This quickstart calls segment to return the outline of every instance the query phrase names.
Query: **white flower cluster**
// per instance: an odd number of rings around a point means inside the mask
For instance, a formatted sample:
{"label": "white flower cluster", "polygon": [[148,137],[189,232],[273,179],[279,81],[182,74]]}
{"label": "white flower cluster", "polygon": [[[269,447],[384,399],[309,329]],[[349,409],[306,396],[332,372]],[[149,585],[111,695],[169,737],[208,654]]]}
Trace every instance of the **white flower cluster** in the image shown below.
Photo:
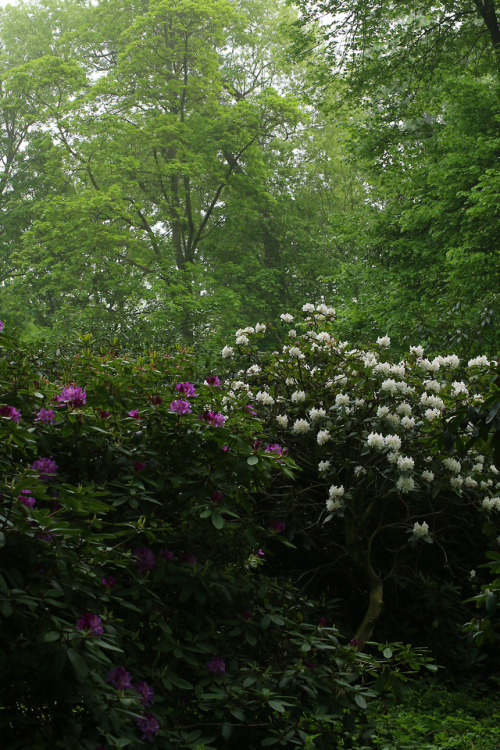
{"label": "white flower cluster", "polygon": [[500,497],[492,497],[483,499],[482,504],[483,508],[487,510],[500,510]]}
{"label": "white flower cluster", "polygon": [[415,521],[413,528],[413,534],[415,538],[421,538],[429,536],[429,527],[426,521],[420,523]]}

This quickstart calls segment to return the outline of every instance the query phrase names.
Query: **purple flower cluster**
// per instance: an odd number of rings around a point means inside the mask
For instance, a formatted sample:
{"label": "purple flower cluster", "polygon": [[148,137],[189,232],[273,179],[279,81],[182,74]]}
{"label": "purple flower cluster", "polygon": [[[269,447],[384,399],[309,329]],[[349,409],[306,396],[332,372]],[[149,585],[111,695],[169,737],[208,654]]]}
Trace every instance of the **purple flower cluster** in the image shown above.
{"label": "purple flower cluster", "polygon": [[42,481],[49,481],[53,479],[56,475],[58,470],[58,466],[51,456],[50,458],[44,457],[39,459],[38,459],[31,465],[31,469],[32,469],[38,472],[39,479]]}
{"label": "purple flower cluster", "polygon": [[102,577],[101,580],[102,584],[109,590],[113,589],[116,584],[116,580],[113,576],[109,576],[107,577]]}
{"label": "purple flower cluster", "polygon": [[37,414],[34,422],[40,422],[44,424],[54,424],[55,415],[53,410],[49,409],[41,408]]}
{"label": "purple flower cluster", "polygon": [[270,527],[274,532],[279,533],[283,532],[286,528],[286,524],[285,522],[281,522],[277,520],[273,520],[270,524]]}
{"label": "purple flower cluster", "polygon": [[165,548],[165,549],[161,550],[159,554],[161,560],[168,561],[172,561],[176,558],[173,552]]}
{"label": "purple flower cluster", "polygon": [[106,681],[110,682],[116,689],[120,690],[124,690],[128,688],[132,688],[132,679],[130,673],[123,667],[116,667],[108,671]]}
{"label": "purple flower cluster", "polygon": [[280,456],[287,452],[281,445],[274,443],[276,444],[267,444],[264,450],[268,453],[272,453],[273,455]]}
{"label": "purple flower cluster", "polygon": [[152,687],[148,685],[145,681],[139,681],[132,686],[135,691],[141,696],[140,701],[143,706],[148,707],[152,706],[154,702],[154,692]]}
{"label": "purple flower cluster", "polygon": [[142,733],[141,740],[143,741],[145,740],[154,741],[154,738],[160,727],[158,722],[152,714],[147,713],[142,717],[137,718],[137,724],[139,728]]}
{"label": "purple flower cluster", "polygon": [[21,490],[21,494],[18,496],[18,500],[27,507],[32,508],[35,506],[36,502],[35,498],[32,495],[32,490]]}
{"label": "purple flower cluster", "polygon": [[60,395],[56,396],[54,400],[61,403],[65,403],[70,406],[78,408],[84,405],[87,399],[86,391],[78,386],[71,385],[66,387],[62,390]]}
{"label": "purple flower cluster", "polygon": [[144,573],[150,570],[153,570],[156,566],[156,559],[154,554],[150,548],[144,547],[139,547],[134,550],[133,555],[136,559],[137,565],[141,573]]}
{"label": "purple flower cluster", "polygon": [[140,419],[140,415],[138,409],[133,409],[128,412],[128,416],[135,419]]}
{"label": "purple flower cluster", "polygon": [[211,426],[218,427],[223,427],[227,417],[221,414],[214,411],[206,411],[202,413],[201,419],[207,422]]}
{"label": "purple flower cluster", "polygon": [[9,418],[15,422],[18,423],[20,419],[21,415],[21,411],[14,408],[13,406],[0,406],[0,417],[4,417]]}
{"label": "purple flower cluster", "polygon": [[[129,672],[122,666],[109,670],[106,679],[109,682],[118,690],[124,691],[128,689],[132,689],[139,694],[141,704],[145,707],[149,707],[153,705],[154,699],[154,690],[146,681],[140,681],[132,685],[132,678]],[[152,714],[147,713],[137,719],[137,724],[142,733],[141,740],[147,739],[152,742],[159,729],[159,724]]]}
{"label": "purple flower cluster", "polygon": [[86,613],[78,620],[76,625],[77,629],[88,632],[90,636],[99,637],[103,634],[104,630],[103,631],[102,621],[100,617],[94,614],[90,613]]}
{"label": "purple flower cluster", "polygon": [[185,398],[197,397],[196,391],[194,386],[188,382],[184,382],[178,383],[175,387],[177,391],[185,396]]}
{"label": "purple flower cluster", "polygon": [[189,401],[181,399],[178,400],[173,400],[170,405],[170,411],[175,412],[181,415],[193,412],[192,411]]}
{"label": "purple flower cluster", "polygon": [[211,375],[206,377],[205,381],[209,386],[214,387],[221,387],[221,383],[218,377],[219,376],[215,376]]}
{"label": "purple flower cluster", "polygon": [[0,333],[3,330],[4,324],[0,319]]}
{"label": "purple flower cluster", "polygon": [[208,668],[211,673],[216,674],[224,674],[226,668],[224,660],[218,656],[213,656],[212,659],[206,662]]}

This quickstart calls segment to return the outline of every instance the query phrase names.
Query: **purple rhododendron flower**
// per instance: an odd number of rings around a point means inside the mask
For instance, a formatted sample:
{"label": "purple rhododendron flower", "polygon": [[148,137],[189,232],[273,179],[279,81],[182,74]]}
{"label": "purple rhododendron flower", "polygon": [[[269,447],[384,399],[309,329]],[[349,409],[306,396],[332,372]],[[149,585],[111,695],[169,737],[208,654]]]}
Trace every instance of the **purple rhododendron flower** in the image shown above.
{"label": "purple rhododendron flower", "polygon": [[0,319],[0,333],[3,330],[4,324]]}
{"label": "purple rhododendron flower", "polygon": [[279,533],[283,532],[286,528],[286,523],[278,521],[279,520],[274,520],[270,522],[270,528],[277,533]]}
{"label": "purple rhododendron flower", "polygon": [[103,633],[102,621],[100,617],[91,613],[87,613],[78,620],[76,625],[77,629],[82,630],[88,631],[91,636],[100,637]]}
{"label": "purple rhododendron flower", "polygon": [[143,706],[148,707],[152,706],[154,702],[153,698],[154,694],[154,689],[144,681],[140,681],[131,686],[141,696],[140,701]]}
{"label": "purple rhododendron flower", "polygon": [[196,391],[194,386],[188,382],[183,382],[182,383],[178,383],[175,387],[177,391],[181,393],[187,398],[193,397],[197,397]]}
{"label": "purple rhododendron flower", "polygon": [[163,400],[161,396],[159,395],[156,395],[152,396],[148,396],[150,403],[156,406],[162,405],[161,404]]}
{"label": "purple rhododendron flower", "polygon": [[8,406],[0,406],[0,417],[5,417],[9,418],[15,422],[18,423],[20,419],[21,414],[20,410],[15,409],[14,407]]}
{"label": "purple rhododendron flower", "polygon": [[161,560],[169,561],[173,561],[175,558],[175,556],[173,552],[165,548],[165,549],[161,550],[159,554]]}
{"label": "purple rhododendron flower", "polygon": [[216,674],[225,674],[225,663],[223,659],[218,656],[213,656],[212,659],[206,662],[208,668],[211,673]]}
{"label": "purple rhododendron flower", "polygon": [[255,410],[252,405],[249,404],[244,407],[244,408],[250,412],[253,416],[257,416],[257,412]]}
{"label": "purple rhododendron flower", "polygon": [[265,452],[276,454],[278,455],[282,455],[283,451],[283,447],[278,444],[267,444],[265,448]]}
{"label": "purple rhododendron flower", "polygon": [[320,617],[319,622],[319,627],[324,627],[327,625],[327,621],[325,617]]}
{"label": "purple rhododendron flower", "polygon": [[101,419],[105,419],[109,418],[110,414],[110,412],[103,410],[99,409],[98,412],[98,414]]}
{"label": "purple rhododendron flower", "polygon": [[32,508],[35,506],[36,502],[35,498],[32,495],[30,490],[21,490],[21,493],[18,497],[21,503],[27,507]]}
{"label": "purple rhododendron flower", "polygon": [[227,417],[219,413],[212,411],[204,411],[201,418],[205,421],[211,426],[219,427],[223,427]]}
{"label": "purple rhododendron flower", "polygon": [[37,414],[34,422],[41,422],[44,424],[54,424],[55,415],[53,410],[49,409],[41,408]]}
{"label": "purple rhododendron flower", "polygon": [[49,481],[53,479],[57,473],[58,469],[58,465],[56,463],[52,458],[43,457],[43,458],[38,459],[31,465],[31,469],[32,469],[38,472],[39,478],[42,481]]}
{"label": "purple rhododendron flower", "polygon": [[78,408],[82,406],[86,403],[87,398],[85,389],[84,391],[80,386],[71,385],[66,387],[62,390],[61,394],[55,397],[56,402],[65,403],[69,406],[72,406]]}
{"label": "purple rhododendron flower", "polygon": [[151,714],[147,713],[142,717],[137,718],[137,724],[139,728],[142,733],[141,740],[143,741],[147,739],[152,742],[154,738],[160,727],[158,721]]}
{"label": "purple rhododendron flower", "polygon": [[146,463],[136,460],[134,463],[134,470],[137,474],[146,468]]}
{"label": "purple rhododendron flower", "polygon": [[191,407],[188,401],[180,399],[179,400],[175,400],[171,402],[170,407],[170,411],[176,412],[179,414],[193,413]]}
{"label": "purple rhododendron flower", "polygon": [[156,559],[154,554],[150,548],[144,547],[139,547],[134,550],[133,554],[136,559],[137,565],[141,573],[144,573],[155,568],[156,566]]}
{"label": "purple rhododendron flower", "polygon": [[206,377],[205,381],[209,386],[214,387],[221,387],[221,384],[219,379],[218,376],[214,376],[212,375]]}
{"label": "purple rhododendron flower", "polygon": [[128,688],[132,688],[131,677],[130,673],[123,667],[116,667],[110,670],[109,669],[106,679],[106,681],[110,682],[114,687],[120,690],[124,690]]}
{"label": "purple rhododendron flower", "polygon": [[116,579],[112,576],[107,576],[109,577],[105,577],[101,578],[101,581],[104,586],[109,590],[113,589],[116,584]]}
{"label": "purple rhododendron flower", "polygon": [[251,614],[250,611],[247,610],[242,613],[242,618],[246,621],[247,621],[251,618]]}
{"label": "purple rhododendron flower", "polygon": [[129,416],[135,419],[139,419],[140,417],[139,411],[137,409],[133,409],[128,412],[128,416]]}
{"label": "purple rhododendron flower", "polygon": [[212,494],[211,499],[211,501],[218,504],[222,501],[223,497],[223,493],[218,490],[217,490]]}

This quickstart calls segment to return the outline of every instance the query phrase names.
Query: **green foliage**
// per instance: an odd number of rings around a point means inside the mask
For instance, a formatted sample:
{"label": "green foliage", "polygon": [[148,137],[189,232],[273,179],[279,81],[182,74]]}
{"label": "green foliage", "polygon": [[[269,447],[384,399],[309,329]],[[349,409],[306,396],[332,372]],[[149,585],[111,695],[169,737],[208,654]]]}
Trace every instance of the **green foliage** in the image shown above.
{"label": "green foliage", "polygon": [[0,617],[2,621],[0,711],[2,742],[8,750],[56,748],[137,747],[156,736],[160,746],[186,748],[261,747],[275,744],[302,747],[311,733],[316,733],[315,748],[332,748],[365,713],[380,674],[418,671],[428,657],[393,647],[395,657],[359,651],[323,622],[320,607],[302,595],[285,579],[275,579],[267,563],[282,539],[266,514],[260,515],[257,498],[280,477],[293,477],[294,461],[266,443],[261,424],[243,402],[224,419],[222,409],[228,390],[201,378],[192,392],[193,358],[186,352],[132,356],[111,351],[93,352],[89,335],[72,357],[23,351],[5,327],[0,337],[1,457]]}
{"label": "green foliage", "polygon": [[420,688],[414,687],[409,697],[404,701],[395,705],[385,703],[378,706],[373,717],[376,727],[369,747],[384,750],[465,750],[496,750],[498,746],[498,707],[493,694],[494,686],[467,686],[459,690],[452,690],[436,683],[425,684]]}

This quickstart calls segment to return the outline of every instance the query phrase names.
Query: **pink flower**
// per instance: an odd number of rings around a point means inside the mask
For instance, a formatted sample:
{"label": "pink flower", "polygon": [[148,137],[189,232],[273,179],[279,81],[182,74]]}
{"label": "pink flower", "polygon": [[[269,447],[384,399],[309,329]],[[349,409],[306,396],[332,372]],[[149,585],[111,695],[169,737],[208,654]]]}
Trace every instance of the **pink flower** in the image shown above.
{"label": "pink flower", "polygon": [[78,408],[82,406],[86,403],[87,396],[86,395],[86,391],[81,389],[80,387],[73,384],[63,389],[60,395],[55,397],[55,401],[65,403],[69,406],[72,406]]}
{"label": "pink flower", "polygon": [[150,548],[144,547],[140,547],[135,549],[133,555],[136,559],[137,565],[141,573],[144,573],[155,568],[156,566],[156,559],[154,554]]}
{"label": "pink flower", "polygon": [[124,690],[128,688],[132,688],[131,677],[130,673],[123,667],[116,667],[110,670],[109,669],[106,679],[106,681],[110,682],[116,688],[120,690]]}
{"label": "pink flower", "polygon": [[136,719],[138,727],[142,733],[141,740],[143,741],[147,739],[152,742],[160,727],[158,722],[151,713],[147,713],[142,717]]}
{"label": "pink flower", "polygon": [[270,524],[271,529],[277,533],[279,533],[283,532],[286,528],[286,523],[278,521],[279,520],[272,520]]}
{"label": "pink flower", "polygon": [[43,457],[43,458],[38,459],[31,465],[31,469],[32,469],[38,472],[39,479],[42,481],[51,481],[55,476],[57,474],[58,466],[52,458]]}
{"label": "pink flower", "polygon": [[212,375],[206,377],[205,381],[209,386],[214,387],[221,387],[221,384],[219,379],[218,376],[214,376]]}
{"label": "pink flower", "polygon": [[128,412],[128,416],[129,416],[135,419],[139,419],[140,417],[139,412],[137,409],[133,409]]}
{"label": "pink flower", "polygon": [[0,319],[0,333],[3,330],[4,324]]}
{"label": "pink flower", "polygon": [[14,407],[8,406],[0,406],[0,417],[5,417],[9,418],[15,422],[18,423],[20,419],[21,414],[20,410],[15,409]]}
{"label": "pink flower", "polygon": [[204,411],[201,418],[205,421],[211,426],[218,427],[216,428],[223,427],[227,417],[219,413],[212,411]]}
{"label": "pink flower", "polygon": [[18,500],[27,507],[32,508],[36,505],[36,501],[34,497],[33,498],[30,490],[21,490],[21,494],[18,496]]}
{"label": "pink flower", "polygon": [[77,629],[82,630],[88,631],[89,635],[97,637],[100,637],[103,633],[102,621],[100,617],[91,613],[87,613],[78,620],[76,625]]}
{"label": "pink flower", "polygon": [[113,576],[110,576],[101,578],[102,583],[109,591],[113,589],[116,584],[116,580]]}
{"label": "pink flower", "polygon": [[224,674],[226,669],[224,660],[220,656],[215,656],[210,660],[206,662],[207,666],[210,672],[214,674]]}
{"label": "pink flower", "polygon": [[194,386],[188,382],[182,382],[184,383],[179,383],[175,385],[176,390],[185,396],[186,398],[195,397],[197,396]]}
{"label": "pink flower", "polygon": [[54,424],[55,415],[53,410],[49,409],[41,408],[37,414],[34,422],[41,422],[44,424]]}
{"label": "pink flower", "polygon": [[176,412],[180,415],[189,413],[193,413],[191,407],[188,401],[179,399],[181,400],[175,400],[171,402],[170,407],[170,411]]}
{"label": "pink flower", "polygon": [[152,706],[154,702],[153,698],[154,692],[152,687],[148,685],[145,681],[140,681],[131,686],[141,697],[140,701],[143,706],[148,707]]}

